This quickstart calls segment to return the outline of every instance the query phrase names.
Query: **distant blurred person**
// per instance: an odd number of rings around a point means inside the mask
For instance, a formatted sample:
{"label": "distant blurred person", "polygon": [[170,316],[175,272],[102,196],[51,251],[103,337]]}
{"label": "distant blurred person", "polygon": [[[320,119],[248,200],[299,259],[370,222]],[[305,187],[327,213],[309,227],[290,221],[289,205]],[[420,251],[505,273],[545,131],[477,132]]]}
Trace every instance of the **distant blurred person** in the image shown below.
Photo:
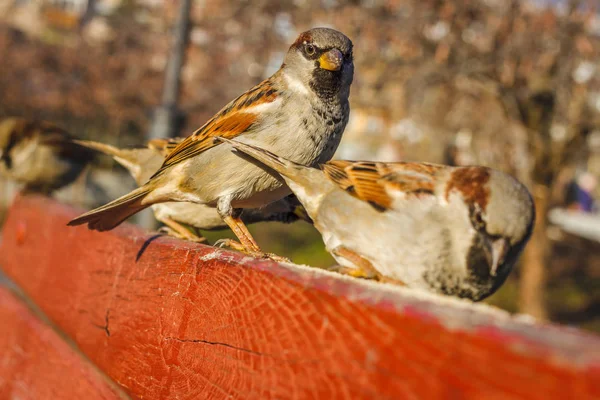
{"label": "distant blurred person", "polygon": [[592,174],[588,172],[583,172],[578,175],[569,185],[567,188],[565,198],[567,209],[590,213],[598,211],[593,195],[594,191],[597,186],[597,178]]}

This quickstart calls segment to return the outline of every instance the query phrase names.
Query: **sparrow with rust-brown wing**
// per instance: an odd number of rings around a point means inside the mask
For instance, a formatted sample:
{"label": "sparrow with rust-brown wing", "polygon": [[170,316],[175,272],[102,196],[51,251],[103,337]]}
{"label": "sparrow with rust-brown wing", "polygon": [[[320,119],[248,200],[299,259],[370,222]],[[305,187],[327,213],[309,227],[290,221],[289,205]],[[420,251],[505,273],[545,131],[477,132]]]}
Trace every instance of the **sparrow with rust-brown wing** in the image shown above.
{"label": "sparrow with rust-brown wing", "polygon": [[222,219],[230,227],[241,242],[241,250],[253,254],[261,254],[258,246],[239,217],[241,209],[261,207],[292,193],[280,177],[248,162],[230,151],[232,147],[214,140],[220,136],[256,144],[304,165],[317,165],[330,159],[336,150],[349,117],[349,92],[353,77],[353,65],[352,42],[340,32],[325,28],[316,28],[301,34],[289,49],[279,70],[272,76],[228,104],[210,120],[171,151],[160,169],[140,188],[106,205],[89,212],[71,221],[70,225],[88,224],[90,228],[102,231],[112,229],[131,215],[154,204],[176,201],[203,204],[216,208]]}
{"label": "sparrow with rust-brown wing", "polygon": [[91,151],[73,142],[71,135],[64,130],[52,124],[45,122],[31,121],[21,118],[8,118],[0,122],[0,173],[8,178],[24,185],[24,191],[49,194],[53,191],[69,184],[76,179],[93,156]]}
{"label": "sparrow with rust-brown wing", "polygon": [[514,178],[504,173],[484,167],[453,167],[424,163],[399,163],[332,161],[323,164],[320,169],[299,165],[260,148],[240,142],[223,139],[238,150],[280,174],[304,206],[322,236],[328,250],[347,272],[355,276],[390,281],[433,292],[480,300],[495,292],[504,282],[532,233],[535,214],[533,201],[527,189]]}
{"label": "sparrow with rust-brown wing", "polygon": [[[163,230],[175,237],[196,242],[204,242],[205,238],[197,234],[195,230],[219,230],[227,227],[215,208],[200,204],[185,202],[167,202],[152,205],[153,212],[157,220],[163,223],[167,228]],[[125,149],[102,143],[90,141],[75,141],[81,145],[110,156],[117,162],[128,170],[138,185],[143,185],[161,166],[168,152],[184,139],[172,139],[168,140],[154,139],[149,142],[146,147],[141,147]],[[303,208],[293,194],[258,209],[244,209],[240,216],[245,225],[265,221],[275,221],[285,223],[290,223],[301,219],[310,222]]]}

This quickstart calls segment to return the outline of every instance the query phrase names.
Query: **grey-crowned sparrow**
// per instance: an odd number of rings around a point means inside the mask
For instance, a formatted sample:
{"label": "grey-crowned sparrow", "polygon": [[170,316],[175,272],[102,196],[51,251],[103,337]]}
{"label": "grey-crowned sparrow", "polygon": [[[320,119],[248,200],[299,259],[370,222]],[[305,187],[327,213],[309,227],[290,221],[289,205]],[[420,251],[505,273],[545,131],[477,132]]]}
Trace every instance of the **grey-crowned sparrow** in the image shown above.
{"label": "grey-crowned sparrow", "polygon": [[353,65],[352,42],[340,32],[325,28],[315,28],[301,34],[289,49],[279,70],[273,75],[228,104],[203,126],[184,140],[169,153],[162,166],[146,184],[117,200],[89,212],[71,221],[69,225],[88,224],[89,228],[102,231],[111,229],[133,214],[154,204],[174,201],[204,204],[216,208],[221,217],[237,236],[245,253],[260,254],[260,250],[239,216],[239,209],[258,208],[282,198],[291,193],[280,177],[248,162],[238,155],[232,153],[229,145],[214,141],[219,136],[234,138],[261,146],[301,164],[315,166],[330,159],[336,150],[349,117],[349,92],[353,77]]}

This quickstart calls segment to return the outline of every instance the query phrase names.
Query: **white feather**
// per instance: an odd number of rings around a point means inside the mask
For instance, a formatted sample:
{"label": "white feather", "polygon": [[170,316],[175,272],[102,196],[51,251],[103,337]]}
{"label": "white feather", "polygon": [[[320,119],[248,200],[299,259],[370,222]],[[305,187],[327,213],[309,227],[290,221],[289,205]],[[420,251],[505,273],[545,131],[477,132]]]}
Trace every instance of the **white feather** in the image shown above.
{"label": "white feather", "polygon": [[278,109],[282,100],[282,98],[277,98],[275,101],[264,103],[259,104],[255,106],[250,107],[244,110],[241,111],[243,112],[250,112],[254,113],[259,114],[266,112],[273,109]]}
{"label": "white feather", "polygon": [[290,89],[294,90],[304,95],[308,95],[310,93],[307,87],[299,80],[293,77],[286,73],[283,74],[283,75]]}

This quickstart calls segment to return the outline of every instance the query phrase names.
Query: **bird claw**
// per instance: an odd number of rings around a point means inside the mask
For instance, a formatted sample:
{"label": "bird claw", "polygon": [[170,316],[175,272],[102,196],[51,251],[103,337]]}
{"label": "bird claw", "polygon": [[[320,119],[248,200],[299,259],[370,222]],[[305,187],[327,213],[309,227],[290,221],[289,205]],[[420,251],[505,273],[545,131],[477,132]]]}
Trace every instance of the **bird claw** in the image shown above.
{"label": "bird claw", "polygon": [[373,279],[378,280],[377,278],[359,268],[351,268],[340,265],[332,265],[332,266],[325,268],[329,271],[336,272],[341,274],[350,276],[356,278],[369,279]]}
{"label": "bird claw", "polygon": [[244,251],[245,247],[240,243],[234,240],[230,239],[218,239],[214,244],[215,247],[224,248],[230,248],[239,251]]}
{"label": "bird claw", "polygon": [[398,286],[406,286],[406,285],[403,281],[396,279],[383,276],[382,276],[378,278],[378,280],[379,282],[388,283]]}
{"label": "bird claw", "polygon": [[383,281],[383,276],[379,274],[375,274],[370,271],[366,271],[361,268],[353,268],[347,267],[340,265],[335,265],[325,268],[330,271],[335,272],[355,278],[370,280]]}
{"label": "bird claw", "polygon": [[355,278],[370,280],[373,280],[384,283],[388,283],[399,286],[407,286],[404,282],[398,279],[390,278],[378,273],[374,274],[372,272],[366,271],[360,268],[351,268],[339,265],[335,265],[325,268],[329,271],[335,272]]}
{"label": "bird claw", "polygon": [[285,257],[280,256],[273,253],[265,253],[265,252],[249,250],[240,243],[234,240],[230,239],[221,239],[215,242],[214,246],[221,248],[227,247],[253,257],[261,259],[268,259],[277,262],[283,262],[288,263],[292,261]]}
{"label": "bird claw", "polygon": [[270,253],[266,253],[262,252],[264,253],[259,253],[255,256],[262,258],[271,260],[280,263],[291,263],[291,261],[289,258],[277,255],[278,254]]}

